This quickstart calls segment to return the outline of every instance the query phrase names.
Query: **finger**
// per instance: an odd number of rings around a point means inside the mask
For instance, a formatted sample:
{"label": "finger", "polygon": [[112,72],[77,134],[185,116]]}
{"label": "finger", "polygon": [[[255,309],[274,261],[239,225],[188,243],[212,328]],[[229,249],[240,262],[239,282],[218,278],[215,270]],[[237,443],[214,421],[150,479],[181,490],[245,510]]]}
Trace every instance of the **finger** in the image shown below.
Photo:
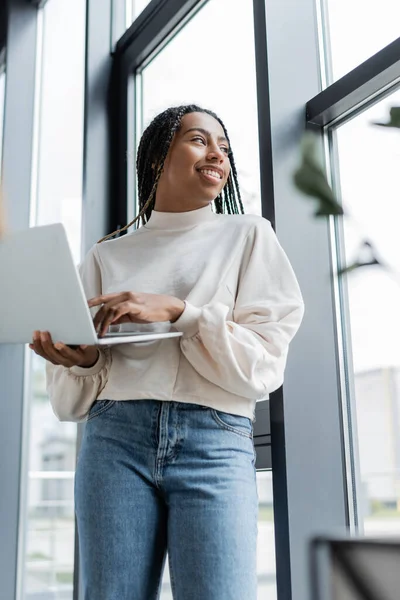
{"label": "finger", "polygon": [[67,345],[61,342],[57,342],[54,347],[57,351],[65,360],[69,362],[71,366],[78,364],[82,358],[83,354],[82,350],[78,347],[76,350],[72,349]]}
{"label": "finger", "polygon": [[33,344],[35,352],[39,355],[45,357],[43,358],[47,358],[46,354],[41,342],[41,332],[39,331],[35,331],[33,335]]}
{"label": "finger", "polygon": [[110,309],[110,313],[103,322],[101,326],[101,335],[104,335],[110,325],[125,322],[145,322],[135,317],[141,313],[142,307],[136,305],[130,301],[121,303],[117,306]]}
{"label": "finger", "polygon": [[97,312],[93,320],[94,326],[97,332],[100,326],[106,318],[110,309],[116,306],[120,303],[120,295],[116,295],[116,297],[112,300],[103,305],[101,309]]}
{"label": "finger", "polygon": [[41,332],[39,331],[34,331],[33,335],[32,344],[29,345],[34,351],[37,355],[47,360],[53,364],[57,364],[47,355],[41,343]]}
{"label": "finger", "polygon": [[119,308],[118,305],[116,306],[109,307],[109,308],[102,321],[100,322],[99,327],[99,336],[101,337],[106,333],[108,328],[115,319],[119,312]]}
{"label": "finger", "polygon": [[108,309],[119,301],[118,298],[116,298],[105,304],[98,310],[93,319],[93,324],[96,331],[98,331],[98,329],[100,325],[104,320],[107,314]]}
{"label": "finger", "polygon": [[51,361],[55,361],[56,363],[64,366],[69,368],[69,367],[73,366],[73,362],[69,359],[62,355],[55,347],[51,338],[50,334],[47,332],[41,332],[41,343],[44,350],[47,355]]}
{"label": "finger", "polygon": [[98,296],[90,299],[88,300],[88,304],[89,308],[103,304],[107,304],[106,303],[115,299],[120,296],[121,296],[121,293],[110,293],[112,294],[107,294]]}

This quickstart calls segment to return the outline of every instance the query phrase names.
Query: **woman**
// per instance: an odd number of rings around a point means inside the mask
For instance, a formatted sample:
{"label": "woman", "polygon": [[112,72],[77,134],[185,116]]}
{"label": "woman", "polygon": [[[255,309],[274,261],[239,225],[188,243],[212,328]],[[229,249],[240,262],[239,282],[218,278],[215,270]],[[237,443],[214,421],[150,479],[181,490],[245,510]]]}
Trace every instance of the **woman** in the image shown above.
{"label": "woman", "polygon": [[180,330],[184,336],[141,344],[126,344],[108,349],[84,347],[74,350],[61,343],[54,344],[47,333],[35,332],[32,348],[47,360],[48,389],[54,411],[60,420],[87,421],[76,472],[75,496],[85,600],[150,600],[157,598],[167,549],[172,589],[177,600],[256,600],[257,497],[253,429],[255,404],[282,384],[289,342],[296,333],[303,315],[303,301],[294,273],[268,221],[257,216],[236,214],[243,212],[233,156],[225,126],[214,113],[193,105],[168,109],[154,119],[142,136],[137,157],[138,192],[143,226],[125,236],[96,245],[87,256],[80,270],[90,307],[97,311],[93,323],[101,336],[113,324],[125,329],[147,325],[151,328]]}

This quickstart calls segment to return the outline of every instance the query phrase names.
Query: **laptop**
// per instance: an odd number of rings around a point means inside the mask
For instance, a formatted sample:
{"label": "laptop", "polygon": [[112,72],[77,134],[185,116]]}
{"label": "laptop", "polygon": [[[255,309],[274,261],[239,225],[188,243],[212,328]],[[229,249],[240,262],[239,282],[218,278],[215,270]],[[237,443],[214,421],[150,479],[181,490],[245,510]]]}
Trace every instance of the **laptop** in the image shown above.
{"label": "laptop", "polygon": [[48,331],[54,343],[59,341],[72,346],[84,344],[101,346],[130,343],[142,343],[182,336],[182,332],[171,331],[171,323],[127,324],[112,326],[104,337],[99,338],[95,329],[80,277],[74,262],[63,224],[57,223],[8,234],[0,239],[0,280],[1,284],[0,303],[0,343],[31,343],[34,330]]}
{"label": "laptop", "polygon": [[400,593],[400,539],[376,539],[361,537],[352,538],[348,537],[340,538],[319,537],[312,540],[311,549],[311,574],[312,600],[398,600]]}

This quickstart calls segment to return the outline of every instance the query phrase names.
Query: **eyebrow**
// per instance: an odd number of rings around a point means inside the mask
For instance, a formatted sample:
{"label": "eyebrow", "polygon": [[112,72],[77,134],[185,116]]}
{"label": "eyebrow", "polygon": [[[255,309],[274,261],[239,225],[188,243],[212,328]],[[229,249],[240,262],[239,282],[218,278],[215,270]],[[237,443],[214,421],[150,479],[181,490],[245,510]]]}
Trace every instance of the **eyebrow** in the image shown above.
{"label": "eyebrow", "polygon": [[[201,132],[202,133],[207,137],[211,137],[212,134],[208,131],[203,128],[199,127],[194,127],[187,130],[182,134],[185,135],[190,132],[195,131]],[[219,143],[221,141],[225,141],[228,145],[229,147],[229,143],[226,137],[222,136],[219,136],[218,139]]]}

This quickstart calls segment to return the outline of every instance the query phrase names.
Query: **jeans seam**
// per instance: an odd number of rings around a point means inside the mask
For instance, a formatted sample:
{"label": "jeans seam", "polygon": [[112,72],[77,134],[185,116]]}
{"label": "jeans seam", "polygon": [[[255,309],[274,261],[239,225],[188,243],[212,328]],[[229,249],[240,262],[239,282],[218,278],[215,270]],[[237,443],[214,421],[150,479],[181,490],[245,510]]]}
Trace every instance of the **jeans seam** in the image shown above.
{"label": "jeans seam", "polygon": [[251,439],[253,438],[253,437],[252,433],[247,433],[239,430],[227,424],[222,420],[221,419],[215,410],[216,409],[211,409],[211,412],[212,416],[217,423],[218,424],[225,429],[244,437]]}
{"label": "jeans seam", "polygon": [[96,412],[88,416],[87,421],[89,421],[94,418],[98,416],[110,408],[114,405],[116,401],[114,400],[109,400],[107,404]]}

